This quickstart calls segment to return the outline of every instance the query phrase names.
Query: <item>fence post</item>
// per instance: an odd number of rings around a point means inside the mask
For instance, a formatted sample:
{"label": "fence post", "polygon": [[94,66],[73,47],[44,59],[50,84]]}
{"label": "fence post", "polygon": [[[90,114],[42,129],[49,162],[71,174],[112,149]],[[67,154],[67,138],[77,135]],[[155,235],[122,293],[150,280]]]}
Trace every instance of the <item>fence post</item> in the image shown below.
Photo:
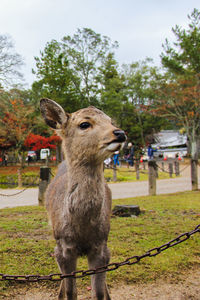
{"label": "fence post", "polygon": [[191,159],[191,177],[192,191],[197,190],[198,190],[198,160],[194,159]]}
{"label": "fence post", "polygon": [[117,169],[115,164],[113,167],[113,181],[116,182],[117,180]]}
{"label": "fence post", "polygon": [[140,179],[139,166],[139,159],[136,159],[135,162],[136,178],[136,180],[139,180]]}
{"label": "fence post", "polygon": [[40,179],[39,186],[38,201],[40,206],[44,206],[45,192],[50,181],[50,171],[51,169],[49,167],[45,166],[41,166],[40,169]]}
{"label": "fence post", "polygon": [[180,172],[179,163],[177,159],[175,159],[174,166],[175,171],[175,175],[178,176],[180,175]]}
{"label": "fence post", "polygon": [[150,160],[149,162],[148,160],[149,177],[148,175],[149,187],[149,195],[154,196],[152,195],[156,195],[156,162],[154,160]]}
{"label": "fence post", "polygon": [[173,163],[171,162],[169,162],[169,173],[170,179],[172,177],[173,171]]}

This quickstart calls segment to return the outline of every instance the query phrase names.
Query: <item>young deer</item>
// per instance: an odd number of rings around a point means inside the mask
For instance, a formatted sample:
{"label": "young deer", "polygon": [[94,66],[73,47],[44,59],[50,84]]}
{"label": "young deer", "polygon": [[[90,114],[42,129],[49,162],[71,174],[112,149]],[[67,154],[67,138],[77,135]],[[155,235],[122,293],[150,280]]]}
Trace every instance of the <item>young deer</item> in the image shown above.
{"label": "young deer", "polygon": [[[111,124],[111,118],[93,106],[83,109],[71,114],[65,112],[62,107],[55,102],[49,99],[41,99],[41,112],[47,124],[51,127],[57,130],[62,139],[62,143],[65,160],[59,167],[57,175],[50,184],[46,193],[46,205],[53,229],[54,236],[57,244],[55,251],[56,258],[62,274],[67,274],[76,270],[76,264],[78,256],[87,255],[89,266],[92,269],[108,264],[110,255],[107,246],[107,242],[110,226],[111,202],[111,192],[104,179],[103,166],[103,161],[121,147],[126,138],[125,133]],[[111,299],[105,282],[105,273],[92,275],[91,281],[92,289],[92,299],[103,300],[107,300]],[[64,279],[61,283],[58,299],[64,299],[73,300],[77,299],[76,283],[74,279]]]}

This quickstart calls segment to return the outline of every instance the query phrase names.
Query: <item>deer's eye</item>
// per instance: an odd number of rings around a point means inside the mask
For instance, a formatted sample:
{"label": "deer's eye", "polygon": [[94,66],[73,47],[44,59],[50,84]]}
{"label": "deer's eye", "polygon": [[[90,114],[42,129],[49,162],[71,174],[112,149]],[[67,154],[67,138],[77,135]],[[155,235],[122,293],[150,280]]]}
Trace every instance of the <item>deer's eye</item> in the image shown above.
{"label": "deer's eye", "polygon": [[91,125],[89,122],[84,122],[79,125],[80,129],[84,130],[92,126]]}

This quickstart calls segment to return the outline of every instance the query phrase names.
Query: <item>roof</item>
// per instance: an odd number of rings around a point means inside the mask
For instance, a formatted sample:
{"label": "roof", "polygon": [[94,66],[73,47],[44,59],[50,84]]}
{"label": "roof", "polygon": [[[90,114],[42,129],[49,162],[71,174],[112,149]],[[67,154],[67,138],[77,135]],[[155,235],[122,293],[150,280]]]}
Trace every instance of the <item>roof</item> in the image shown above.
{"label": "roof", "polygon": [[179,131],[171,130],[163,130],[157,134],[155,134],[155,139],[158,142],[151,146],[156,147],[164,148],[168,147],[185,145],[187,142],[187,136],[185,135],[180,134],[180,132]]}

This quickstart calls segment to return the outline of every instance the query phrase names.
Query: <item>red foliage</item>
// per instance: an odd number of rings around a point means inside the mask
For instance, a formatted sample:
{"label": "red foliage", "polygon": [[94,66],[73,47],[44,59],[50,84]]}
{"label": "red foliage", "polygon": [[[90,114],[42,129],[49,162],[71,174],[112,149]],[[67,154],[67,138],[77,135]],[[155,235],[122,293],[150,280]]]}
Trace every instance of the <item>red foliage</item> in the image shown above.
{"label": "red foliage", "polygon": [[55,149],[57,144],[59,144],[61,141],[60,137],[56,135],[50,136],[51,137],[46,137],[38,135],[33,135],[35,134],[30,133],[26,139],[24,144],[26,148],[30,149],[31,150],[36,151],[44,148]]}

